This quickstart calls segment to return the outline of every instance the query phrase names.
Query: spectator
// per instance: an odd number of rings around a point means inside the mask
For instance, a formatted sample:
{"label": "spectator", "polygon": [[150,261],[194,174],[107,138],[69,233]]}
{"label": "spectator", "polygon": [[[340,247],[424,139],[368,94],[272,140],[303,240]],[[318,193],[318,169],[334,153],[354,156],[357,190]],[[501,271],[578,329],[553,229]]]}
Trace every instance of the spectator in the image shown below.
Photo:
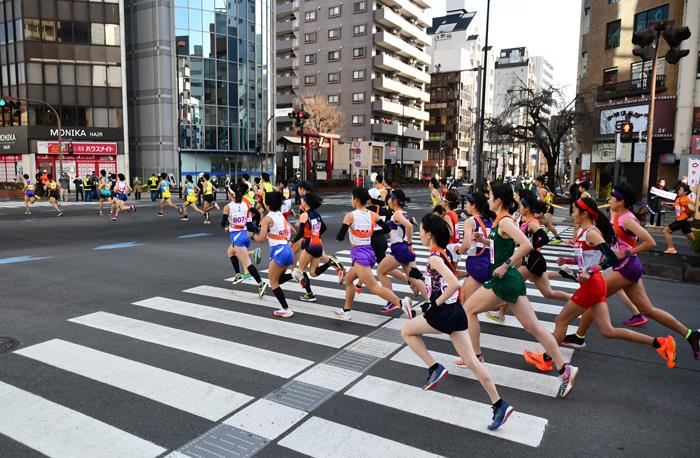
{"label": "spectator", "polygon": [[148,180],[148,186],[149,188],[151,201],[154,202],[157,200],[158,196],[158,186],[159,180],[155,173],[154,172]]}
{"label": "spectator", "polygon": [[[663,226],[662,216],[663,218],[662,207],[662,203],[663,199],[659,196],[655,194],[650,193],[649,197],[649,201],[650,207],[655,214],[651,217],[651,224],[654,226]],[[663,191],[668,191],[670,190],[666,187],[666,183],[664,179],[658,179],[655,187]]]}
{"label": "spectator", "polygon": [[60,201],[65,202],[69,200],[70,183],[70,179],[67,173],[63,172],[59,179],[60,188]]}
{"label": "spectator", "polygon": [[48,173],[46,169],[44,169],[42,174],[38,177],[38,181],[40,181],[42,185],[43,194],[44,198],[48,196],[48,181],[49,183]]}
{"label": "spectator", "polygon": [[141,198],[142,184],[139,177],[137,175],[133,180],[132,186],[131,186],[134,191],[136,200],[140,200]]}
{"label": "spectator", "polygon": [[76,202],[80,200],[85,201],[85,199],[83,191],[83,182],[81,178],[77,175],[76,174],[75,180],[74,178],[73,182],[75,189],[75,198]]}
{"label": "spectator", "polygon": [[93,195],[94,187],[93,182],[91,176],[85,175],[82,181],[82,184],[84,192],[84,201],[91,202],[95,196]]}

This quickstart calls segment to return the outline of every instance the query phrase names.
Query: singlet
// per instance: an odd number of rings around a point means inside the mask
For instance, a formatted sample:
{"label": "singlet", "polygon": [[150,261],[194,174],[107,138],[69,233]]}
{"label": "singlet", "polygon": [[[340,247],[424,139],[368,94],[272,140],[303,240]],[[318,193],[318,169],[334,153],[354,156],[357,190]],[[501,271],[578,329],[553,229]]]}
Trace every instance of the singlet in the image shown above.
{"label": "singlet", "polygon": [[621,215],[614,211],[610,221],[617,237],[617,241],[614,248],[617,251],[623,252],[626,250],[630,250],[638,245],[636,234],[624,228],[624,222],[629,219],[633,219],[637,222],[639,221],[632,212],[628,211]]}
{"label": "singlet", "polygon": [[377,216],[377,214],[368,210],[363,211],[355,210],[352,212],[354,219],[353,223],[350,226],[349,237],[351,244],[355,246],[371,245],[371,238],[374,231],[375,223]]}
{"label": "singlet", "polygon": [[676,198],[674,203],[676,219],[678,221],[682,221],[687,219],[690,217],[691,213],[689,205],[693,203],[691,199],[686,196]]}
{"label": "singlet", "polygon": [[[376,205],[369,205],[365,208],[371,212],[377,213],[377,220],[386,221],[386,217],[389,212],[385,207],[380,207]],[[375,221],[374,231],[380,231],[381,227]]]}
{"label": "singlet", "polygon": [[116,192],[123,194],[127,193],[126,192],[127,186],[126,182],[121,181],[117,181],[116,184]]}
{"label": "singlet", "polygon": [[229,209],[229,213],[228,217],[230,230],[236,231],[245,230],[248,217],[249,210],[250,208],[247,201],[243,200],[241,203],[231,202],[227,205]]}
{"label": "singlet", "polygon": [[459,219],[455,211],[450,210],[445,212],[452,222],[453,226],[453,233],[449,242],[450,243],[459,243],[460,240],[458,222],[459,224]]}
{"label": "singlet", "polygon": [[58,187],[58,185],[56,181],[54,180],[50,180],[48,184],[48,187],[50,191],[55,191]]}
{"label": "singlet", "polygon": [[251,207],[254,205],[255,201],[255,194],[253,191],[249,191],[244,195],[244,199],[249,203]]}
{"label": "singlet", "polygon": [[[522,232],[526,235],[533,246],[534,246],[534,234],[529,232],[528,227],[531,221],[536,221],[539,225],[539,221],[534,217],[530,217],[525,221],[521,224],[520,228]],[[541,249],[537,247],[537,251],[541,251]]]}
{"label": "singlet", "polygon": [[100,188],[102,189],[106,189],[110,188],[111,183],[111,179],[108,177],[102,177],[100,180]]}
{"label": "singlet", "polygon": [[[469,219],[473,221],[474,227],[474,232],[482,234],[484,238],[489,238],[492,225],[492,221],[488,219],[484,220],[482,217],[472,216]],[[473,242],[467,252],[467,255],[471,257],[476,256],[483,256],[488,249],[489,248],[484,246],[481,242]]]}
{"label": "singlet", "polygon": [[[392,217],[388,224],[390,229],[389,236],[389,242],[391,245],[399,243],[407,242],[406,237],[406,229],[402,224],[396,223]],[[408,213],[405,211],[400,211],[404,218],[408,219]]]}
{"label": "singlet", "polygon": [[495,223],[490,232],[489,239],[490,237],[490,268],[492,274],[494,269],[500,266],[509,258],[513,255],[515,248],[515,241],[512,239],[508,239],[501,236],[498,232],[498,225],[501,218],[497,218]]}
{"label": "singlet", "polygon": [[208,182],[203,182],[203,194],[205,195],[209,195],[213,194],[213,191],[214,187],[211,182],[207,181]]}
{"label": "singlet", "polygon": [[268,242],[271,247],[274,246],[283,245],[287,244],[291,234],[291,229],[289,224],[281,212],[270,212],[267,216],[271,218],[274,224],[269,228],[267,236]]}
{"label": "singlet", "polygon": [[[432,299],[436,299],[438,297],[447,289],[448,285],[447,281],[436,271],[430,268],[429,262],[426,268],[426,274],[427,280],[425,284],[428,296]],[[454,273],[454,268],[445,250],[435,247],[430,252],[429,257],[436,256],[441,257]],[[451,304],[459,300],[459,288],[455,293],[446,300],[444,304]]]}
{"label": "singlet", "polygon": [[169,182],[164,180],[161,184],[161,191],[164,192],[169,192],[170,186]]}
{"label": "singlet", "polygon": [[319,240],[321,235],[321,229],[323,222],[321,217],[319,213],[315,210],[310,209],[306,213],[308,217],[308,220],[304,228],[304,232],[303,237],[306,239],[310,239]]}
{"label": "singlet", "polygon": [[441,198],[440,193],[438,190],[434,189],[431,192],[431,197],[432,205],[433,207],[437,206],[440,202]]}
{"label": "singlet", "polygon": [[290,192],[289,188],[285,187],[282,192],[284,200],[285,199],[290,199]]}
{"label": "singlet", "polygon": [[587,233],[596,226],[592,226],[584,231],[581,227],[574,241],[574,247],[577,264],[580,272],[583,272],[592,267],[600,264],[602,257],[602,252],[594,245],[590,245],[587,241]]}
{"label": "singlet", "polygon": [[195,188],[193,183],[189,182],[188,181],[185,185],[185,195],[189,197],[190,196],[195,196]]}
{"label": "singlet", "polygon": [[29,179],[25,181],[25,190],[28,191],[33,191],[35,188],[31,181]]}

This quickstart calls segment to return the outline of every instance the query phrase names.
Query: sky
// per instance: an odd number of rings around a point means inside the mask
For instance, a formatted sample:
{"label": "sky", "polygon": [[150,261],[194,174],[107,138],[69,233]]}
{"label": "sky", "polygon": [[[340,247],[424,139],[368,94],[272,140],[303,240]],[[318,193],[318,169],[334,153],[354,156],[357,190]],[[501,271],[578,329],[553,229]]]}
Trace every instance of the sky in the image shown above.
{"label": "sky", "polygon": [[[545,56],[554,67],[555,86],[563,87],[568,99],[575,95],[578,61],[581,0],[491,0],[490,17],[489,42],[496,53],[504,48],[526,46],[530,56]],[[479,24],[480,33],[485,34],[486,0],[463,0],[466,11],[476,11],[475,21]],[[432,0],[433,8],[427,12],[432,17],[445,15],[446,0]]]}

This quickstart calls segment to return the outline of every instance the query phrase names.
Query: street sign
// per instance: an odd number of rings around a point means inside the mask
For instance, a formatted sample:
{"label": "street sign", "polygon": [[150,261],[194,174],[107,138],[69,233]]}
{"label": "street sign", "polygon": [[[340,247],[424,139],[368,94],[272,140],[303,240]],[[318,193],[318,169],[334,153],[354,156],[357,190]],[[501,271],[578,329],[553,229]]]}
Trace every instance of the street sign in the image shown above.
{"label": "street sign", "polygon": [[360,168],[362,164],[361,161],[355,161],[355,166],[356,168]]}

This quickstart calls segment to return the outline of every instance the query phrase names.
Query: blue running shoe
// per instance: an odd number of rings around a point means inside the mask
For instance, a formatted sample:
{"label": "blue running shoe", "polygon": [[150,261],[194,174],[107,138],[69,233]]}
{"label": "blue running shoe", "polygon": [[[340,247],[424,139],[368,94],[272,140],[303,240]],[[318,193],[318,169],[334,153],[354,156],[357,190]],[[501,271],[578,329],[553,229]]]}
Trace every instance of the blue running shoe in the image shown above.
{"label": "blue running shoe", "polygon": [[509,417],[514,411],[514,408],[504,400],[501,400],[501,403],[499,407],[492,407],[493,411],[493,419],[492,424],[488,425],[488,429],[492,431],[497,429],[505,423]]}
{"label": "blue running shoe", "polygon": [[441,364],[437,363],[436,369],[430,369],[426,384],[423,388],[423,390],[431,390],[435,388],[442,378],[444,378],[448,373],[447,369]]}
{"label": "blue running shoe", "polygon": [[385,306],[381,307],[381,313],[386,313],[390,312],[399,308],[399,306],[390,302],[387,302],[387,303]]}

